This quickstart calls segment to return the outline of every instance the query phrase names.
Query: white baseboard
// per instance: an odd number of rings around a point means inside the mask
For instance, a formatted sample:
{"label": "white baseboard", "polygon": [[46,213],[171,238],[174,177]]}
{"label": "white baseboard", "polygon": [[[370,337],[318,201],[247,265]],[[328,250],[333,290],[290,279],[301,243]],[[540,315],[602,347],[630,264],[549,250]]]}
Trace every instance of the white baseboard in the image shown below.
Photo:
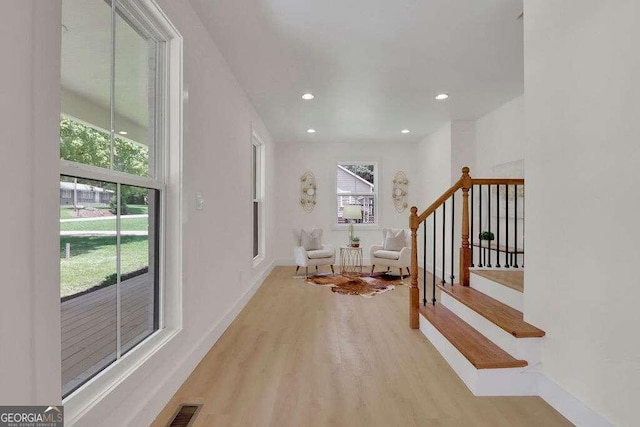
{"label": "white baseboard", "polygon": [[601,415],[596,412],[552,380],[540,373],[538,379],[538,395],[571,422],[579,427],[611,427],[613,424]]}
{"label": "white baseboard", "polygon": [[164,380],[159,382],[155,389],[148,394],[149,398],[140,407],[124,424],[132,426],[150,425],[188,377],[210,350],[253,296],[269,274],[273,271],[276,264],[273,260],[262,273],[254,279],[249,288],[224,315],[199,341],[182,361],[177,361],[173,370],[166,375]]}

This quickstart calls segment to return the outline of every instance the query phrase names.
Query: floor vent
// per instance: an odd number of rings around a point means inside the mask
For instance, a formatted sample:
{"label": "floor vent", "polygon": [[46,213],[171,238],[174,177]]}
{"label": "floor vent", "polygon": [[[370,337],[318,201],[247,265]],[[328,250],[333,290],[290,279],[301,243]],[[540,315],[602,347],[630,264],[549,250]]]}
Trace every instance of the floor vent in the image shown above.
{"label": "floor vent", "polygon": [[190,404],[182,404],[179,408],[172,420],[168,425],[168,427],[187,427],[191,426],[196,416],[202,405]]}

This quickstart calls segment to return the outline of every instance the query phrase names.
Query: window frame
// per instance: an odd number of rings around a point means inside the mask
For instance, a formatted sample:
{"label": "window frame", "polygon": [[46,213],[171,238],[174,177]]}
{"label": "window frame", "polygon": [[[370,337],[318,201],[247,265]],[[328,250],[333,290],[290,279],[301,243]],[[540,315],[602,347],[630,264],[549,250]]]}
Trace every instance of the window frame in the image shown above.
{"label": "window frame", "polygon": [[[265,150],[265,144],[256,131],[251,129],[251,183],[252,189],[251,193],[252,203],[252,230],[254,223],[254,206],[257,202],[258,208],[258,228],[257,232],[258,244],[258,253],[254,256],[254,243],[256,237],[252,231],[252,267],[255,267],[265,259],[265,231],[264,227],[265,221]],[[256,157],[254,160],[254,152]]]}
{"label": "window frame", "polygon": [[157,41],[156,58],[156,104],[154,110],[153,149],[149,146],[149,176],[138,176],[113,169],[113,165],[108,169],[61,159],[59,174],[76,177],[154,189],[160,191],[160,203],[158,215],[159,262],[158,329],[77,389],[63,399],[66,422],[73,424],[120,383],[124,381],[148,360],[155,353],[170,342],[182,329],[182,229],[182,139],[183,117],[183,38],[177,29],[153,0],[118,0],[117,7],[128,23],[138,30],[142,29]]}
{"label": "window frame", "polygon": [[337,197],[341,196],[345,196],[344,193],[338,193],[338,183],[337,172],[338,166],[351,165],[373,165],[374,169],[373,171],[374,179],[373,193],[350,193],[346,195],[353,196],[358,196],[360,195],[369,196],[373,195],[374,201],[374,217],[375,221],[372,223],[353,223],[354,229],[379,229],[381,222],[381,210],[379,207],[380,181],[380,162],[377,160],[336,160],[333,168],[334,180],[334,189],[333,212],[332,229],[340,230],[349,228],[349,223],[338,223]]}

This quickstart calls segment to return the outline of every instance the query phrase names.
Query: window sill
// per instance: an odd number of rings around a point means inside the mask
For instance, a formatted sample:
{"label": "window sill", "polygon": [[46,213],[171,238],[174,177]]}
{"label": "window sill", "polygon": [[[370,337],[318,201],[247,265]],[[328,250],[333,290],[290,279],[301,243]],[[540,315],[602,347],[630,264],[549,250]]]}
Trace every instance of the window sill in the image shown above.
{"label": "window sill", "polygon": [[65,425],[72,425],[80,421],[80,419],[133,373],[179,334],[182,328],[167,328],[157,332],[149,337],[135,348],[126,354],[119,360],[106,368],[73,393],[65,398],[62,402],[65,408]]}
{"label": "window sill", "polygon": [[[383,228],[378,224],[353,224],[354,230],[365,231],[373,231],[380,230]],[[335,224],[330,228],[335,231],[345,231],[349,229],[349,224]]]}
{"label": "window sill", "polygon": [[254,268],[254,269],[260,265],[265,259],[265,257],[264,255],[260,255],[253,259],[252,264],[252,268]]}

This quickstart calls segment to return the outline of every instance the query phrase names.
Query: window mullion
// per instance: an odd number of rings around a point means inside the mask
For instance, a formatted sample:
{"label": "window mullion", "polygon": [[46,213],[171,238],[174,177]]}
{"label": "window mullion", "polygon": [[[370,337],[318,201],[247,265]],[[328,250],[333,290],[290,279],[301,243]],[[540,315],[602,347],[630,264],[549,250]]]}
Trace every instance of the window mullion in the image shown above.
{"label": "window mullion", "polygon": [[67,160],[61,159],[60,173],[63,175],[74,176],[87,179],[96,179],[118,183],[161,190],[165,189],[165,184],[163,180],[129,174],[125,172],[113,171],[95,166],[88,165]]}
{"label": "window mullion", "polygon": [[109,131],[110,139],[110,170],[115,170],[114,163],[114,142],[115,138],[114,134],[115,128],[115,73],[116,65],[115,61],[116,51],[116,10],[115,1],[111,1],[111,31],[110,38],[111,36],[110,69],[110,127]]}
{"label": "window mullion", "polygon": [[117,183],[116,200],[116,345],[117,359],[120,359],[122,353],[121,326],[122,322],[121,315],[121,184]]}

